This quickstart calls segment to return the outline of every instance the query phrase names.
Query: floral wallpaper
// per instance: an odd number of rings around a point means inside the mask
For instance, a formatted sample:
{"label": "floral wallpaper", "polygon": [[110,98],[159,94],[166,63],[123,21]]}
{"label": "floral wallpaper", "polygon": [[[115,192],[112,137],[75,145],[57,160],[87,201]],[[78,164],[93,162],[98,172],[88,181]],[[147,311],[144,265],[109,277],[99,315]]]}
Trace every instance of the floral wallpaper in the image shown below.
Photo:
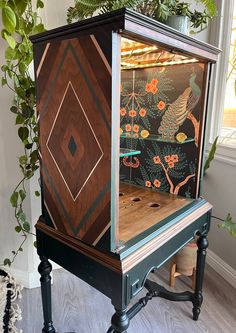
{"label": "floral wallpaper", "polygon": [[134,184],[148,187],[178,195],[195,198],[196,194],[196,181],[198,174],[199,143],[199,132],[203,110],[202,109],[204,94],[203,90],[204,78],[204,64],[198,63],[192,63],[162,67],[122,71],[120,120],[121,147],[134,150],[139,150],[142,154],[121,159],[120,174],[120,180]]}

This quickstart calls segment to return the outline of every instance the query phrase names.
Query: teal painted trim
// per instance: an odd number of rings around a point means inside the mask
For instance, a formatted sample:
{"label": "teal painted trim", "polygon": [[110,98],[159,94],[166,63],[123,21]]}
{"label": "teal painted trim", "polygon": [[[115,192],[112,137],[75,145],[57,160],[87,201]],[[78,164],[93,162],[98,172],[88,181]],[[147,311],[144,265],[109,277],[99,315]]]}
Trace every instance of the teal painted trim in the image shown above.
{"label": "teal painted trim", "polygon": [[90,216],[96,208],[99,203],[100,203],[104,196],[110,189],[110,181],[106,184],[104,188],[99,194],[86,213],[79,225],[75,228],[69,215],[64,205],[60,195],[57,190],[52,179],[49,174],[47,169],[44,164],[42,167],[48,180],[52,188],[52,189],[56,196],[58,200],[66,218],[68,224],[69,224],[74,236],[78,236],[77,235],[79,231],[84,225],[87,221]]}
{"label": "teal painted trim", "polygon": [[45,165],[43,164],[41,167],[43,170],[50,184],[52,189],[55,194],[62,209],[65,216],[67,222],[70,226],[72,231],[74,231],[73,232],[75,236],[75,231],[73,226],[72,221],[61,199],[61,197],[55,186],[55,185]]}
{"label": "teal painted trim", "polygon": [[77,227],[75,228],[74,229],[76,233],[77,234],[81,229],[87,221],[92,213],[96,210],[96,208],[99,204],[107,192],[110,190],[111,186],[111,182],[109,180],[108,182],[103,189],[96,198],[92,204],[89,208],[81,221]]}
{"label": "teal painted trim", "polygon": [[119,229],[118,231],[119,223],[119,180],[120,158],[120,97],[121,75],[121,68],[120,64],[121,60],[121,35],[115,32],[112,32],[112,107],[111,105],[112,114],[111,153],[111,209],[110,248],[111,251],[115,251],[119,246]]}
{"label": "teal painted trim", "polygon": [[208,127],[210,110],[208,108],[209,99],[210,89],[211,78],[212,68],[213,64],[208,64],[206,80],[206,87],[205,106],[205,117],[203,133],[204,136],[202,144],[202,154],[201,159],[202,157],[201,167],[199,171],[200,172],[199,185],[199,197],[202,193],[202,190],[204,174],[204,167],[206,159],[205,156],[205,151],[207,144],[207,134],[206,136],[207,129]]}
{"label": "teal painted trim", "polygon": [[162,221],[158,223],[154,226],[148,229],[147,230],[131,240],[125,244],[125,248],[120,251],[120,258],[123,259],[140,248],[153,239],[172,226],[179,222],[179,221],[195,211],[197,209],[204,205],[207,201],[204,199],[198,199],[196,200],[195,200],[187,206],[178,211]]}

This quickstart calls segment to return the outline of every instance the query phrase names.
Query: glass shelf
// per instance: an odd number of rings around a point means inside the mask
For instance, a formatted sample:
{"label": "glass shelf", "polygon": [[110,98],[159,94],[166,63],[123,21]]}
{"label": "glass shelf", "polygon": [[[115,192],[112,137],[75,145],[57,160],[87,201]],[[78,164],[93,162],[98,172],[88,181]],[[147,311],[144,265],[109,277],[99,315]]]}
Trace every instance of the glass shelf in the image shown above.
{"label": "glass shelf", "polygon": [[137,155],[142,153],[140,152],[142,151],[137,150],[133,150],[122,148],[120,148],[120,157],[131,156]]}
{"label": "glass shelf", "polygon": [[173,140],[170,140],[162,138],[162,136],[158,135],[154,135],[150,134],[150,135],[146,137],[142,137],[140,134],[136,133],[122,133],[121,136],[121,138],[133,139],[146,140],[161,142],[171,143],[180,144],[185,144],[190,142],[194,142],[195,141],[194,138],[187,138],[182,142],[176,140],[176,139],[172,141]]}

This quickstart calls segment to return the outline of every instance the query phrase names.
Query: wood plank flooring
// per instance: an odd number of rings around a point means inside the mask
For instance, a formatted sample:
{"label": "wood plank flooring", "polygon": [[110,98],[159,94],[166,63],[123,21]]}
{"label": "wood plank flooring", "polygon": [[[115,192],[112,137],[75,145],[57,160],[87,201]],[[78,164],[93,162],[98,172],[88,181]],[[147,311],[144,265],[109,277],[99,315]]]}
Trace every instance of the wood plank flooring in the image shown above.
{"label": "wood plank flooring", "polygon": [[[200,317],[197,322],[192,321],[191,310],[192,306],[190,302],[180,303],[176,303],[158,298],[153,299],[131,322],[128,333],[236,333],[236,291],[213,270],[208,265],[206,268],[204,286],[204,300]],[[109,299],[79,279],[67,272],[61,269],[53,272],[54,282],[52,287],[53,295],[53,317],[54,325],[57,329],[58,333],[106,333],[113,313],[113,308]],[[22,329],[24,333],[41,333],[43,320],[42,315],[40,288],[23,291],[23,297],[20,303],[23,313],[23,320],[19,323],[18,327]],[[150,279],[156,280],[161,284],[165,286],[168,281],[168,269],[162,268],[156,273],[150,275]],[[190,290],[191,279],[184,277],[176,279],[175,291]],[[144,296],[144,290],[138,296],[138,298]]]}

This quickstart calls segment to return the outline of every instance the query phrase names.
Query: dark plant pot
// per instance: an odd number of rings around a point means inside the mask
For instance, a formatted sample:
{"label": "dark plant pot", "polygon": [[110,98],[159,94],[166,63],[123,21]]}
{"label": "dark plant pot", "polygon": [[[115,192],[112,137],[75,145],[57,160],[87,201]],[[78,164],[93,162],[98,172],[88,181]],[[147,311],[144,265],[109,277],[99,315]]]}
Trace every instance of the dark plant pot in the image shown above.
{"label": "dark plant pot", "polygon": [[190,21],[189,17],[185,16],[175,15],[173,15],[169,17],[165,23],[167,25],[187,35],[189,34],[189,31]]}

